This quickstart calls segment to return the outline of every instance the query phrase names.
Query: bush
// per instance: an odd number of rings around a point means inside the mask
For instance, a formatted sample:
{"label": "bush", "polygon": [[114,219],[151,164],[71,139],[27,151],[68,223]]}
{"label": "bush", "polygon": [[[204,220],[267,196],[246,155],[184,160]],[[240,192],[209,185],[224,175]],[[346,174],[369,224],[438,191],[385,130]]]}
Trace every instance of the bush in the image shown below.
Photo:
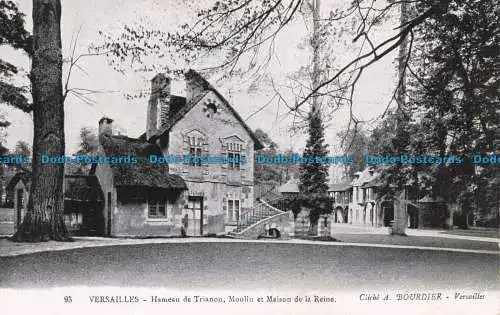
{"label": "bush", "polygon": [[295,196],[287,196],[280,199],[271,202],[271,205],[281,209],[291,210],[294,214],[294,219],[299,214],[303,207],[311,209],[310,216],[310,221],[315,224],[321,214],[328,214],[332,213],[333,209],[333,198],[329,196],[321,195],[313,195],[315,194],[306,195],[300,194]]}

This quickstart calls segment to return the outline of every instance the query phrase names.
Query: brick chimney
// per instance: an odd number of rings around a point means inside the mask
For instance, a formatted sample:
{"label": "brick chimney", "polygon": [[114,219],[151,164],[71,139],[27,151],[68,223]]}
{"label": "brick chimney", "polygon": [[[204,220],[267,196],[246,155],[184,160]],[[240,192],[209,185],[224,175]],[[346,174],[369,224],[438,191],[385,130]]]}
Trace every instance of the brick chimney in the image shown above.
{"label": "brick chimney", "polygon": [[148,140],[155,135],[157,135],[165,125],[168,120],[169,116],[171,89],[171,79],[160,73],[155,76],[151,81],[151,95],[149,101],[147,115],[146,135]]}
{"label": "brick chimney", "polygon": [[98,128],[99,135],[105,134],[110,135],[112,135],[113,125],[113,119],[103,116],[99,121],[99,130]]}
{"label": "brick chimney", "polygon": [[208,82],[198,73],[191,69],[185,74],[186,90],[186,103],[188,103],[202,94],[206,90],[210,88]]}

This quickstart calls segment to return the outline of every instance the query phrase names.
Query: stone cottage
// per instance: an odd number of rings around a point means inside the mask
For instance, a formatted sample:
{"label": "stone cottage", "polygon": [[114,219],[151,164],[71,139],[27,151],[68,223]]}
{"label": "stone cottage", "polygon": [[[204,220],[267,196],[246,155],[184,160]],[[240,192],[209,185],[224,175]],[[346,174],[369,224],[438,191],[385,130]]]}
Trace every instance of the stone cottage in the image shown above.
{"label": "stone cottage", "polygon": [[[103,235],[103,220],[102,215],[103,195],[96,177],[80,174],[70,174],[65,174],[64,183],[64,216],[65,224],[69,232],[74,235]],[[21,223],[26,214],[31,184],[31,174],[24,172],[20,172],[15,175],[9,183],[14,193],[14,225],[17,229]]]}
{"label": "stone cottage", "polygon": [[254,151],[263,148],[252,131],[224,97],[196,71],[190,70],[185,75],[187,96],[183,97],[171,94],[171,79],[160,73],[152,79],[150,100],[147,109],[146,132],[136,139],[112,134],[112,119],[104,117],[99,122],[99,156],[122,157],[124,162],[117,164],[95,163],[90,173],[98,178],[104,196],[104,226],[106,236],[158,236],[179,235],[183,225],[189,235],[200,235],[224,233],[236,228],[242,215],[253,208],[254,196],[253,163]]}
{"label": "stone cottage", "polygon": [[330,197],[334,198],[333,210],[334,208],[334,223],[347,223],[348,221],[349,207],[349,203],[352,202],[352,186],[348,183],[339,183],[337,184],[333,184],[329,185],[328,193]]}
{"label": "stone cottage", "polygon": [[[445,203],[443,199],[439,197],[434,198],[427,196],[422,197],[419,191],[409,186],[410,182],[399,190],[398,195],[394,198],[389,198],[385,195],[381,195],[380,188],[382,187],[381,174],[377,172],[374,167],[367,167],[363,171],[355,173],[355,177],[350,184],[351,188],[345,191],[350,194],[349,199],[348,223],[352,224],[377,227],[385,227],[392,226],[396,222],[410,228],[450,228],[453,224],[453,220],[452,213],[455,211],[452,204]],[[404,204],[398,208],[395,203],[397,199]]]}

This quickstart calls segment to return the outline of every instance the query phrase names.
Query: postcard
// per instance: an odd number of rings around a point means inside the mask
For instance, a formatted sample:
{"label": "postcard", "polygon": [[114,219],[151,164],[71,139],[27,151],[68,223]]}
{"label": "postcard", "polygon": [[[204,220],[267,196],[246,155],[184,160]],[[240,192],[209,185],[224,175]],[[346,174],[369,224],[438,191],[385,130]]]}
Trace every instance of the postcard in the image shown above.
{"label": "postcard", "polygon": [[0,113],[0,301],[2,314],[490,314],[500,314],[499,250],[500,190],[498,34],[500,30],[500,4],[494,1],[254,0],[87,0],[0,0],[0,103],[4,104]]}

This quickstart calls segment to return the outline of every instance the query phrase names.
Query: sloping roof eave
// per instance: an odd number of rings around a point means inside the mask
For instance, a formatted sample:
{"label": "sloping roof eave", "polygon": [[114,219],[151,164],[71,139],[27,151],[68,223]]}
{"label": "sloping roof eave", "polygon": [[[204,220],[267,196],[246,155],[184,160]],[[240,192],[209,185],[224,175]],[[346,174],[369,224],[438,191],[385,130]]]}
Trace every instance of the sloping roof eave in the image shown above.
{"label": "sloping roof eave", "polygon": [[331,184],[328,190],[330,192],[341,192],[346,191],[352,188],[353,187],[349,184]]}

